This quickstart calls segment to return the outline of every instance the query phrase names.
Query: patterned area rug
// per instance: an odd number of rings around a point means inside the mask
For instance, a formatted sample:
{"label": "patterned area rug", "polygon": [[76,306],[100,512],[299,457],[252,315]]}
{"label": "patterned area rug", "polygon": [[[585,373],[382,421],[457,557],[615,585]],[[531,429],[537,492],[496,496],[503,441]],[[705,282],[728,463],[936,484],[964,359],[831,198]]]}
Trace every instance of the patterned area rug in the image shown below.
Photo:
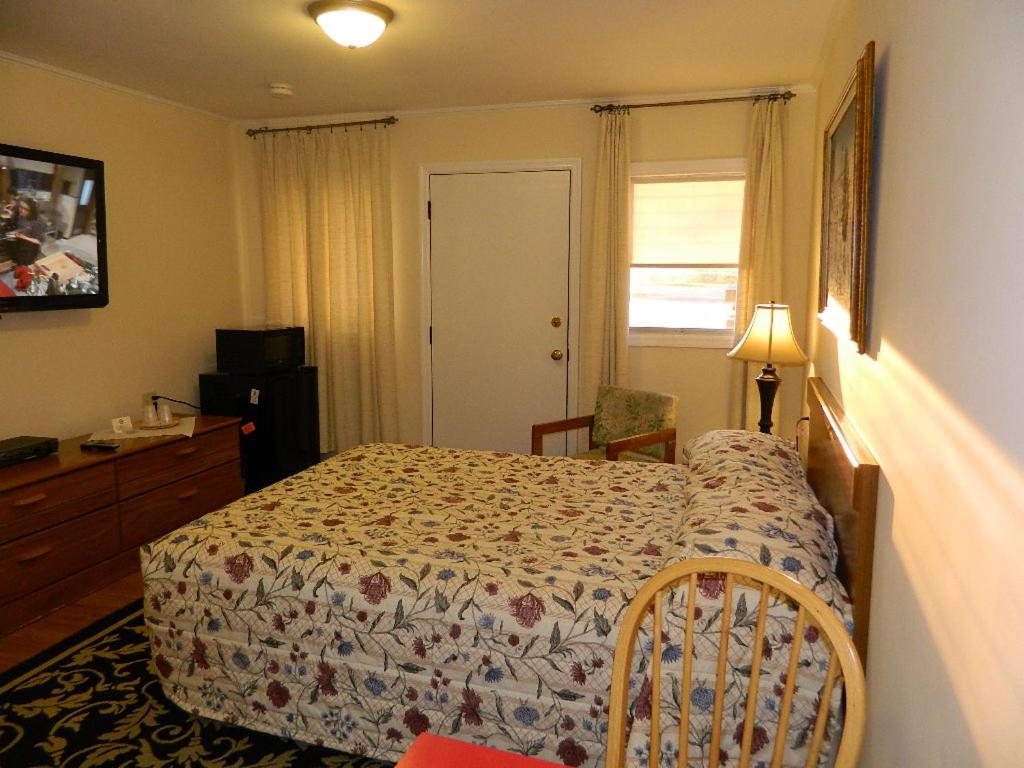
{"label": "patterned area rug", "polygon": [[337,768],[386,768],[392,764],[328,750],[193,717],[166,700],[151,665],[140,600],[93,625],[58,646],[0,675],[0,767],[25,768],[32,766],[64,766],[82,768],[97,766],[200,766],[216,768],[276,768],[318,766]]}

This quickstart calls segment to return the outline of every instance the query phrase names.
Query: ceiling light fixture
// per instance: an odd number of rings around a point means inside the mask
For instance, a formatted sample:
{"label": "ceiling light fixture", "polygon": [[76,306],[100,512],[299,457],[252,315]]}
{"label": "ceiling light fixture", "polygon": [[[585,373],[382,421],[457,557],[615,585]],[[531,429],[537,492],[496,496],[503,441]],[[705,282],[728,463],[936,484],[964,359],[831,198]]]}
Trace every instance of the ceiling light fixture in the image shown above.
{"label": "ceiling light fixture", "polygon": [[351,48],[360,48],[370,45],[380,37],[388,24],[393,18],[393,13],[390,8],[372,0],[319,0],[307,6],[307,12],[320,26],[329,37],[340,45]]}

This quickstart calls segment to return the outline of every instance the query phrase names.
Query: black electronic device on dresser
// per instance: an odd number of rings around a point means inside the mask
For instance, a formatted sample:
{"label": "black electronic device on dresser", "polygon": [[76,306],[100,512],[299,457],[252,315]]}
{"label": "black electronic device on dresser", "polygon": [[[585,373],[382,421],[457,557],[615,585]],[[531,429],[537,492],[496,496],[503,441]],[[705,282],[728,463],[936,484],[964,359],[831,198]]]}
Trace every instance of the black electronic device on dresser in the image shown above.
{"label": "black electronic device on dresser", "polygon": [[58,450],[58,439],[49,437],[20,436],[0,441],[0,467],[50,455]]}
{"label": "black electronic device on dresser", "polygon": [[236,416],[241,418],[240,444],[245,493],[251,493],[313,465],[320,459],[317,367],[304,365],[304,328],[223,329],[216,330],[218,371],[199,374],[201,413],[211,415]]}

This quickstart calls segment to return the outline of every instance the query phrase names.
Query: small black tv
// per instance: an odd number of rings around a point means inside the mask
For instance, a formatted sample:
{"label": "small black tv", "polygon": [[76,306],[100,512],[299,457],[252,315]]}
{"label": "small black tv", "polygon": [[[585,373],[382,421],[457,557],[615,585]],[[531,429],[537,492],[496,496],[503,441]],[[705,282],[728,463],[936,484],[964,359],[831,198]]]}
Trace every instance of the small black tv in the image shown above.
{"label": "small black tv", "polygon": [[103,161],[0,143],[0,314],[10,312],[104,307],[109,301],[106,244],[104,178]]}

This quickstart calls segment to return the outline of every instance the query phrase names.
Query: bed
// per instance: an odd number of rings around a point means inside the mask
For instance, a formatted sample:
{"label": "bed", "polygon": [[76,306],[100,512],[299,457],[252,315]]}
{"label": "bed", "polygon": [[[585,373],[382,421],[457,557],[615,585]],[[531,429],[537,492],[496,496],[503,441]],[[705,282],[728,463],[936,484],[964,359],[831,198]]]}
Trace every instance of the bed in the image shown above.
{"label": "bed", "polygon": [[617,620],[641,583],[670,562],[689,557],[723,555],[765,562],[784,570],[823,596],[849,622],[853,617],[846,591],[834,572],[843,557],[830,516],[813,499],[793,449],[776,437],[718,431],[690,444],[690,466],[578,460],[382,444],[356,448],[195,521],[141,549],[154,664],[168,698],[198,715],[360,754],[396,760],[417,734],[429,730],[573,765],[600,765]]}

